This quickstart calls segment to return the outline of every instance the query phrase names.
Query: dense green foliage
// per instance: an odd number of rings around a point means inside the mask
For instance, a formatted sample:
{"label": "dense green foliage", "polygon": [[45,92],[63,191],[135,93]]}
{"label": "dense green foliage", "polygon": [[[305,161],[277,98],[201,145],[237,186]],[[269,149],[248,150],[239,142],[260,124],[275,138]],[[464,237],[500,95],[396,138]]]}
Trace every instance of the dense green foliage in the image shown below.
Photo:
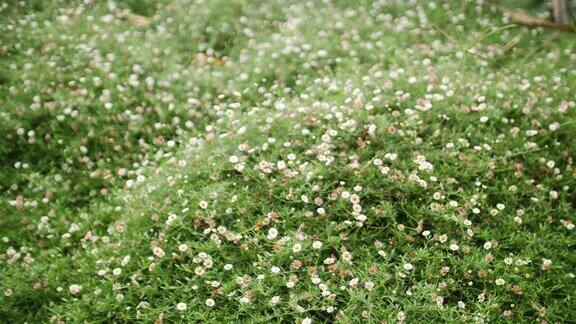
{"label": "dense green foliage", "polygon": [[576,42],[573,36],[514,26],[488,6],[472,1],[184,1],[84,1],[11,1],[0,6],[0,318],[13,322],[71,321],[205,321],[400,322],[567,321],[575,318],[576,277],[574,256],[576,116]]}

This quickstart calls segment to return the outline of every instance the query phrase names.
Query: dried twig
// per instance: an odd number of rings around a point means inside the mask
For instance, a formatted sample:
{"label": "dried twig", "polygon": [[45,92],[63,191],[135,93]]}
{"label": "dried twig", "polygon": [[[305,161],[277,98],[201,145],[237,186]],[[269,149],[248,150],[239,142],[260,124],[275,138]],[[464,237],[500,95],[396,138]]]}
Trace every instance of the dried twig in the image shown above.
{"label": "dried twig", "polygon": [[499,11],[508,16],[509,16],[512,21],[516,23],[529,26],[550,28],[566,32],[576,33],[576,28],[570,25],[566,24],[561,24],[549,21],[539,17],[534,16],[524,13],[515,11],[499,4],[497,1],[489,0],[488,3],[495,6]]}

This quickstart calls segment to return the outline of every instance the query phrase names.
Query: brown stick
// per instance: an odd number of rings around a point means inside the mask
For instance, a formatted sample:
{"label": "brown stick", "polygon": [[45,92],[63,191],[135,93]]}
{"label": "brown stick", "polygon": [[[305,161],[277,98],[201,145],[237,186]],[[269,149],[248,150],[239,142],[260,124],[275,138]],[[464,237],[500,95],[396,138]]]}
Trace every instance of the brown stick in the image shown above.
{"label": "brown stick", "polygon": [[496,8],[504,14],[510,17],[511,20],[516,23],[529,26],[550,28],[567,32],[576,33],[576,29],[572,26],[567,24],[561,24],[553,22],[537,17],[520,12],[515,11],[499,4],[494,1],[487,1],[496,7]]}

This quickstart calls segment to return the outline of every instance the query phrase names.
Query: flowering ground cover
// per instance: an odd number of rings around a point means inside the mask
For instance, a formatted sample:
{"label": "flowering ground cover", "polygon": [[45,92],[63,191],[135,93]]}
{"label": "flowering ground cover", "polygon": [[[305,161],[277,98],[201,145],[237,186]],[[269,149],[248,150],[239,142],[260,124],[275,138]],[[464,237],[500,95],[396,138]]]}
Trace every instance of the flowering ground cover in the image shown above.
{"label": "flowering ground cover", "polygon": [[576,40],[573,35],[515,26],[482,1],[348,1],[218,0],[32,1],[0,3],[0,319],[9,322],[313,322],[567,322],[576,318],[575,194],[576,108]]}

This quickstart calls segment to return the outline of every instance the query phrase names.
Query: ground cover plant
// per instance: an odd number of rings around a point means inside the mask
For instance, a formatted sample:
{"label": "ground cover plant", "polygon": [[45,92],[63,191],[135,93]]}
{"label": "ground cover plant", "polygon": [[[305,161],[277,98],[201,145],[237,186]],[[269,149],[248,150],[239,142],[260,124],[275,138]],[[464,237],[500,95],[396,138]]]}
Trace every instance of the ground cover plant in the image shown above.
{"label": "ground cover plant", "polygon": [[568,322],[576,318],[575,222],[576,42],[573,35],[517,26],[482,1],[242,1],[175,0],[143,1],[54,1],[3,2],[0,6],[0,316],[6,322],[404,322]]}

